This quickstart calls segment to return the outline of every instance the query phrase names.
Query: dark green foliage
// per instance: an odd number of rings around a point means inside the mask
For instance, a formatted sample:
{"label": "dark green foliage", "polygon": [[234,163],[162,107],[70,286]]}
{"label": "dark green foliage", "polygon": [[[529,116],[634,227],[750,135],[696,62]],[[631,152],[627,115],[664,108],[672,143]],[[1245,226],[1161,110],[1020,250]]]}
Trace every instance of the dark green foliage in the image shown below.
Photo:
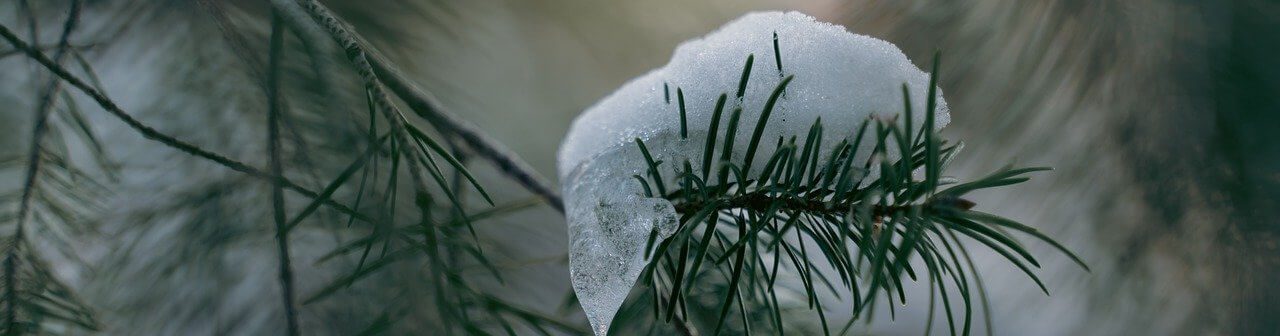
{"label": "dark green foliage", "polygon": [[[94,177],[113,177],[106,150],[60,83],[64,83],[86,94],[110,114],[149,139],[272,184],[281,265],[330,265],[350,259],[354,267],[314,291],[302,292],[297,308],[287,297],[286,308],[304,311],[358,286],[379,286],[377,278],[401,271],[422,282],[413,295],[386,303],[382,312],[359,330],[361,335],[394,332],[397,320],[425,315],[446,334],[585,332],[578,326],[498,298],[476,280],[507,283],[499,267],[484,254],[473,224],[545,203],[536,200],[497,205],[467,169],[467,154],[483,157],[558,209],[558,195],[537,192],[537,179],[485,139],[453,121],[352,30],[317,1],[299,0],[296,8],[273,3],[274,8],[310,22],[275,22],[269,62],[258,61],[251,41],[228,24],[227,37],[255,73],[281,77],[262,80],[272,102],[272,168],[270,173],[163,133],[133,118],[107,97],[87,61],[64,37],[52,59],[2,26],[6,41],[54,74],[40,100],[30,156],[0,159],[0,169],[27,168],[27,185],[0,198],[20,211],[0,211],[3,233],[5,334],[34,333],[71,326],[94,331],[101,327],[88,307],[50,273],[28,233],[78,233],[86,228],[95,197],[106,192]],[[637,139],[649,170],[635,177],[649,195],[672,199],[683,218],[678,231],[666,240],[650,236],[649,251],[656,256],[641,276],[651,300],[634,300],[617,315],[630,323],[651,310],[655,319],[714,332],[784,331],[784,310],[812,309],[826,334],[834,332],[824,312],[825,294],[851,294],[855,311],[869,315],[882,291],[890,302],[906,300],[902,280],[926,278],[942,298],[950,331],[969,333],[973,298],[982,296],[981,281],[959,237],[968,237],[1004,256],[1039,283],[1030,269],[1040,264],[1008,232],[1019,231],[1064,248],[1028,226],[997,216],[970,210],[973,204],[963,198],[968,192],[1023,182],[1033,169],[1005,169],[971,183],[945,184],[941,171],[960,148],[937,139],[930,112],[915,135],[907,99],[904,121],[868,120],[849,139],[827,150],[820,147],[821,134],[854,130],[828,130],[818,121],[803,138],[777,139],[774,153],[759,152],[770,115],[793,77],[785,76],[776,33],[773,43],[775,65],[781,78],[754,127],[743,162],[731,162],[742,114],[741,103],[755,58],[748,56],[727,122],[720,126],[730,95],[720,94],[712,116],[700,173],[689,162],[655,162],[644,142]],[[311,170],[304,155],[312,151],[298,134],[323,129],[331,124],[290,118],[291,111],[321,110],[332,92],[352,85],[327,78],[352,79],[313,68],[314,88],[287,74],[298,56],[279,24],[288,24],[311,60],[338,55],[299,31],[320,27],[340,47],[356,72],[368,114],[353,116],[360,150],[340,153],[349,164],[329,179]],[[291,260],[288,254],[288,233],[305,225],[330,230],[345,241],[316,260]],[[101,175],[70,164],[67,136],[76,135],[92,153]],[[862,141],[875,141],[875,159],[865,164],[853,160]],[[688,137],[688,123],[683,90],[676,87],[681,136]],[[301,170],[322,190],[314,192],[286,177]],[[346,225],[323,225],[325,206],[345,217]],[[779,292],[801,292],[806,298],[799,308],[779,299]],[[430,301],[434,311],[414,314],[406,300]],[[286,206],[284,190],[307,197],[296,210]],[[475,190],[486,205],[478,210],[467,205],[466,191]],[[61,65],[64,54],[72,58],[87,82]],[[72,250],[64,236],[45,240],[64,252]],[[759,170],[750,165],[758,154],[769,158]],[[801,288],[783,288],[790,277],[800,280]],[[952,312],[952,298],[963,304],[964,313]],[[671,103],[670,87],[664,82],[664,101]],[[675,186],[662,178],[667,171],[674,175]],[[465,274],[466,269],[481,269],[486,275]],[[419,118],[400,112],[406,104]],[[932,91],[926,109],[935,108]],[[947,293],[949,282],[960,292]],[[294,280],[281,276],[286,287]],[[864,180],[874,170],[875,181]],[[924,179],[912,178],[921,169]]]}
{"label": "dark green foliage", "polygon": [[[85,117],[65,92],[61,80],[52,76],[38,76],[33,86],[38,88],[29,148],[23,157],[0,159],[0,170],[13,170],[25,177],[17,190],[0,190],[0,198],[5,209],[0,211],[0,252],[3,256],[0,280],[0,331],[5,335],[37,334],[72,328],[95,330],[100,328],[91,309],[54,275],[46,261],[47,249],[36,248],[48,243],[61,258],[79,261],[72,238],[92,230],[92,213],[101,206],[99,199],[108,194],[99,179],[114,177],[111,165],[100,142]],[[68,39],[79,22],[81,2],[72,1],[51,62],[60,63],[77,52]],[[96,166],[84,167],[73,162],[69,142],[77,139],[90,151]],[[31,38],[36,38],[36,19],[29,2],[22,1],[23,17],[28,21]],[[0,27],[5,38],[12,41],[18,38],[7,28]],[[85,168],[98,168],[91,172]]]}
{"label": "dark green foliage", "polygon": [[[682,222],[673,236],[659,242],[639,282],[647,285],[654,318],[669,322],[677,317],[717,334],[768,330],[768,334],[785,332],[784,312],[795,309],[778,300],[779,292],[800,291],[806,299],[803,308],[814,311],[824,334],[846,333],[858,318],[869,318],[882,296],[892,304],[906,304],[905,280],[930,282],[930,306],[939,293],[951,334],[971,334],[974,300],[986,301],[980,278],[960,237],[966,237],[1002,255],[1048,292],[1031,268],[1040,264],[1008,231],[1019,231],[1055,246],[1083,267],[1084,263],[1064,247],[1033,228],[1002,217],[971,210],[974,204],[963,198],[970,192],[1027,181],[1026,174],[1047,168],[1006,168],[971,182],[955,183],[942,178],[944,170],[962,147],[939,139],[935,130],[937,63],[936,58],[923,124],[915,125],[904,86],[904,120],[870,118],[855,130],[827,130],[819,118],[800,142],[780,138],[764,167],[754,169],[751,165],[761,145],[761,136],[774,107],[792,76],[787,76],[775,87],[754,129],[742,161],[730,161],[740,110],[735,110],[722,141],[717,137],[724,96],[719,97],[708,134],[701,173],[694,172],[687,163],[681,167],[662,166],[651,158],[643,141],[636,141],[648,163],[648,176],[635,176],[643,186],[658,185],[658,194],[674,203]],[[847,293],[855,314],[839,329],[831,329],[822,304]],[[824,152],[821,142],[823,132],[847,132],[847,140]],[[664,190],[660,170],[675,172],[678,189]],[[785,288],[778,277],[797,279],[802,288]],[[863,141],[874,141],[873,153],[857,153]],[[634,317],[636,302],[626,305],[620,316]],[[708,180],[712,166],[721,167],[718,181]],[[711,162],[716,145],[724,146],[718,162]],[[746,83],[753,56],[748,58],[741,82]],[[860,154],[872,158],[864,163],[853,160]],[[952,311],[957,303],[964,308],[962,312]]]}
{"label": "dark green foliage", "polygon": [[[107,97],[85,60],[64,41],[52,59],[1,24],[0,31],[7,42],[53,74],[36,115],[51,115],[37,120],[29,159],[4,157],[0,168],[28,168],[28,184],[3,201],[19,200],[21,211],[0,213],[4,231],[4,270],[3,331],[7,334],[39,333],[47,326],[77,326],[92,330],[101,328],[88,309],[50,273],[22,229],[42,233],[78,233],[89,216],[84,210],[104,188],[70,162],[63,137],[77,131],[110,177],[103,148],[70,98],[65,100],[66,109],[55,109],[62,81],[91,97],[102,108],[147,138],[275,185],[273,201],[282,269],[280,281],[288,294],[294,280],[285,274],[290,264],[314,265],[337,259],[358,259],[353,269],[313,292],[301,292],[299,308],[285,293],[286,317],[308,309],[307,305],[319,302],[371,278],[388,276],[387,270],[418,270],[428,289],[412,289],[435,302],[434,323],[447,333],[484,334],[494,331],[531,330],[546,333],[550,329],[585,334],[576,326],[511,303],[493,295],[476,281],[484,277],[464,274],[469,267],[483,269],[498,283],[505,282],[496,266],[484,254],[472,223],[547,203],[524,201],[497,206],[465,165],[464,150],[483,155],[503,152],[475,144],[491,145],[454,129],[442,135],[450,124],[427,118],[428,127],[400,112],[372,71],[384,72],[384,78],[399,78],[375,52],[346,54],[357,68],[368,109],[366,116],[352,115],[364,137],[355,140],[365,150],[341,154],[351,162],[334,177],[324,181],[305,158],[314,149],[306,145],[305,129],[298,129],[300,120],[290,120],[289,112],[322,110],[330,92],[350,83],[326,82],[321,87],[308,87],[287,74],[299,48],[291,48],[279,22],[272,26],[269,62],[262,62],[252,47],[252,40],[226,19],[219,2],[204,2],[209,15],[220,24],[226,40],[259,80],[268,97],[271,117],[272,169],[268,172],[163,133],[139,121]],[[306,225],[333,231],[336,238],[358,234],[317,260],[290,260],[287,233]],[[363,43],[321,5],[312,1],[297,1],[308,16],[348,48],[363,47]],[[383,312],[367,324],[362,333],[373,334],[390,330],[396,321],[407,316],[410,302],[388,302]],[[325,188],[316,193],[287,178],[294,171],[306,173]],[[346,227],[328,225],[319,214],[323,205],[346,217]],[[83,80],[59,64],[64,53],[75,58],[90,81]],[[298,212],[285,206],[283,189],[308,197]],[[318,54],[317,42],[299,33],[306,55],[313,59],[335,56]],[[467,208],[465,191],[475,189],[488,209]],[[421,116],[424,98],[396,93]],[[413,205],[417,213],[405,216],[397,204]],[[391,81],[393,89],[413,91],[410,84]],[[69,245],[65,240],[48,239],[60,248]],[[309,29],[286,21],[295,32]],[[298,327],[290,320],[289,332],[300,333]],[[363,55],[374,56],[375,71]],[[317,140],[333,140],[332,130]],[[355,197],[352,207],[343,202],[349,195]],[[286,12],[298,9],[276,6]]]}

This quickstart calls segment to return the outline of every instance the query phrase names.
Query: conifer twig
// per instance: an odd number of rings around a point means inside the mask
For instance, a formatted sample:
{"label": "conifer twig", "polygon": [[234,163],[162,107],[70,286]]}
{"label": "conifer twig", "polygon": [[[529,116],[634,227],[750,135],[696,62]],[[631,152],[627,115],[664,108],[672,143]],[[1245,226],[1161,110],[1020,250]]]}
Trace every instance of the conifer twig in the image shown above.
{"label": "conifer twig", "polygon": [[[815,310],[824,334],[832,335],[822,304],[823,288],[834,294],[846,290],[852,293],[853,314],[839,334],[843,334],[860,318],[870,319],[881,292],[892,302],[907,304],[903,276],[916,281],[921,274],[930,280],[930,293],[941,293],[950,333],[968,335],[971,331],[973,288],[951,245],[969,255],[957,236],[967,236],[1005,257],[1048,294],[1047,288],[1031,268],[1041,265],[1010,233],[1021,232],[1048,243],[1088,270],[1083,260],[1052,239],[1032,227],[1008,219],[971,210],[975,204],[963,198],[969,192],[1027,182],[1026,174],[1049,169],[1007,167],[971,182],[943,181],[941,173],[962,145],[947,145],[938,137],[935,118],[939,59],[935,54],[922,125],[913,125],[908,86],[902,85],[904,107],[902,123],[895,118],[871,118],[830,149],[823,149],[823,119],[816,118],[803,142],[781,136],[759,172],[751,169],[768,117],[792,76],[782,78],[762,110],[742,161],[732,161],[728,151],[735,146],[737,112],[726,130],[718,183],[711,183],[710,168],[704,168],[700,177],[686,159],[683,169],[675,169],[678,188],[668,193],[663,186],[668,181],[657,173],[662,160],[654,160],[642,139],[635,140],[650,173],[648,177],[636,176],[647,196],[668,199],[681,217],[677,231],[658,243],[640,279],[651,284],[655,317],[660,320],[661,304],[666,306],[666,319],[685,314],[683,306],[700,301],[687,296],[700,273],[709,273],[704,261],[727,281],[727,293],[722,297],[714,335],[723,331],[735,301],[738,305],[743,331],[751,333],[747,304],[750,300],[771,316],[769,324],[779,332],[785,329],[775,287],[779,265],[789,264],[803,285],[808,309]],[[951,278],[965,307],[958,333],[944,278]],[[710,166],[721,106],[717,106],[705,143],[704,166]],[[745,87],[754,56],[748,56],[739,87]],[[873,142],[873,152],[859,155],[865,138]],[[776,33],[773,46],[780,74],[782,70]],[[773,257],[772,271],[763,262],[762,254]],[[975,280],[978,294],[986,300],[981,280]],[[934,241],[941,243],[947,253],[943,255]],[[978,271],[969,264],[975,279]],[[824,275],[835,272],[839,279]],[[924,264],[909,262],[915,257]],[[736,227],[737,239],[730,237]]]}
{"label": "conifer twig", "polygon": [[[410,140],[413,136],[406,126],[407,121],[404,116],[390,100],[369,63],[364,50],[352,39],[349,30],[343,25],[322,5],[314,1],[304,0],[296,0],[297,4],[317,22],[322,22],[321,26],[338,43],[342,46],[348,59],[356,69],[375,108],[382,113],[384,118],[394,131],[401,134],[393,136],[393,140],[398,141],[405,148],[414,148]],[[407,163],[414,186],[417,192],[426,193],[428,189],[426,184],[422,179],[424,168],[420,156],[426,154],[411,150],[407,150]],[[276,6],[278,11],[281,6]]]}
{"label": "conifer twig", "polygon": [[[9,50],[0,51],[0,59],[3,59],[7,57],[17,55],[21,55],[25,52],[19,49],[14,48]],[[87,44],[71,46],[72,47],[79,50],[86,50],[94,48],[99,45],[91,43]],[[60,46],[56,44],[54,45],[44,45],[35,47],[39,50],[54,50]]]}
{"label": "conifer twig", "polygon": [[489,137],[473,125],[445,111],[434,97],[411,82],[379,54],[375,50],[370,62],[380,77],[390,90],[407,103],[411,110],[421,117],[436,125],[441,132],[453,134],[465,142],[476,154],[494,163],[499,169],[526,189],[542,198],[557,211],[564,213],[563,201],[559,193],[527,163],[497,141]]}
{"label": "conifer twig", "polygon": [[[383,85],[407,104],[415,114],[431,123],[439,131],[447,136],[455,136],[463,141],[476,155],[492,162],[501,172],[514,180],[527,190],[544,199],[559,212],[563,213],[563,200],[556,190],[527,163],[499,142],[486,135],[475,126],[443,109],[437,99],[414,84],[374,48],[370,47],[364,39],[346,23],[334,15],[320,3],[310,0],[294,0],[303,13],[294,16],[309,17],[344,49],[350,58],[360,59],[355,65],[363,79]],[[282,0],[272,0],[275,9],[283,11],[296,11],[300,9],[292,6]]]}
{"label": "conifer twig", "polygon": [[[236,29],[221,2],[206,0],[197,0],[198,4],[203,7],[217,27],[223,37],[223,39],[234,55],[243,62],[254,82],[265,92],[269,90],[267,80],[266,65],[257,55],[253,53],[247,38],[240,31]],[[303,165],[307,167],[314,167],[306,151],[301,149],[305,146],[305,142],[295,127],[289,114],[285,113],[280,116],[280,121],[293,142],[300,148],[295,154]],[[278,95],[275,97],[281,111],[290,111],[290,103],[285,95]],[[313,169],[307,172],[313,180],[319,180]]]}
{"label": "conifer twig", "polygon": [[[557,211],[564,213],[562,197],[525,162],[496,141],[486,136],[472,125],[446,112],[433,97],[413,84],[372,48],[367,48],[367,44],[347,25],[321,4],[313,0],[295,0],[296,8],[281,0],[272,0],[274,7],[280,11],[301,10],[303,17],[309,17],[339,45],[343,48],[348,59],[352,63],[373,99],[374,104],[386,114],[393,126],[402,120],[395,120],[391,116],[398,113],[381,89],[384,84],[408,105],[419,116],[432,123],[436,129],[446,136],[454,136],[463,141],[475,154],[492,162],[505,174],[515,180],[532,193],[544,199]],[[698,335],[689,323],[678,317],[673,321],[682,335]]]}
{"label": "conifer twig", "polygon": [[[21,193],[17,220],[13,235],[7,243],[6,254],[3,267],[4,291],[4,328],[7,335],[15,335],[19,333],[17,310],[18,292],[18,259],[25,244],[25,226],[32,209],[43,159],[43,138],[48,129],[48,120],[52,110],[53,101],[62,87],[60,79],[51,78],[47,88],[42,93],[35,114],[35,118],[28,157],[26,176]],[[73,0],[69,13],[59,40],[54,59],[50,62],[57,64],[61,62],[69,46],[69,36],[79,22],[81,4],[79,0]],[[35,19],[31,16],[31,34],[37,36]],[[21,5],[29,10],[29,5],[24,1]]]}
{"label": "conifer twig", "polygon": [[[319,194],[282,176],[276,176],[221,154],[212,152],[159,131],[143,123],[125,111],[104,94],[76,76],[64,67],[55,63],[44,53],[32,47],[14,34],[7,26],[0,24],[0,37],[6,40],[17,49],[22,51],[61,79],[90,97],[102,108],[147,139],[152,140],[190,155],[208,160],[238,172],[254,177],[269,180],[278,180],[287,189],[311,198],[318,198]],[[337,201],[326,199],[325,204],[343,213],[367,222],[372,219]]]}
{"label": "conifer twig", "polygon": [[[280,122],[283,107],[280,99],[279,82],[284,33],[281,27],[279,15],[272,11],[271,32],[266,84],[266,92],[268,100],[268,147],[271,173],[275,176],[283,176],[283,168],[281,163]],[[288,228],[284,203],[283,186],[278,178],[273,182],[272,201],[279,261],[279,274],[282,290],[282,298],[285,310],[288,335],[296,336],[301,334],[297,318],[294,285],[288,240]]]}
{"label": "conifer twig", "polygon": [[[225,41],[235,55],[244,62],[255,79],[262,85],[265,85],[265,81],[269,75],[264,74],[262,61],[251,52],[247,39],[233,27],[228,16],[220,1],[202,0],[198,0],[197,3],[204,8],[214,22],[220,32],[223,36]],[[264,86],[263,90],[268,90]]]}

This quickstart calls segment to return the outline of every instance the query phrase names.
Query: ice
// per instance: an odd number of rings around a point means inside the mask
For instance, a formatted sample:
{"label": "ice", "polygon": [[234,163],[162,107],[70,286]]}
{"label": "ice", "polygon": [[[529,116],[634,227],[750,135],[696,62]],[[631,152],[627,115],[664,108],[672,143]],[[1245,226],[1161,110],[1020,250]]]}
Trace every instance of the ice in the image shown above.
{"label": "ice", "polygon": [[[845,28],[821,22],[798,12],[769,12],[747,14],[701,39],[690,40],[677,47],[669,64],[636,78],[590,108],[575,120],[558,153],[559,174],[564,190],[570,238],[570,270],[573,287],[596,334],[603,335],[643,269],[646,241],[655,229],[662,239],[674,232],[679,216],[670,202],[660,198],[645,198],[643,188],[631,175],[643,175],[647,166],[633,139],[643,138],[656,160],[666,162],[660,165],[668,186],[676,186],[674,169],[688,160],[697,171],[701,171],[703,143],[717,96],[725,92],[730,96],[720,127],[723,134],[729,114],[735,106],[743,109],[734,153],[742,155],[768,96],[785,75],[795,75],[769,119],[754,170],[760,169],[779,136],[804,138],[813,122],[820,117],[824,126],[823,148],[829,149],[843,139],[851,139],[858,126],[871,115],[895,115],[903,110],[901,85],[907,84],[915,120],[923,121],[929,75],[918,68],[893,44],[871,37],[849,33]],[[734,99],[746,58],[754,53],[754,62],[743,100]],[[690,138],[681,140],[676,88],[683,90]],[[949,120],[947,105],[939,92],[936,129],[945,126]],[[866,160],[873,144],[865,140],[855,160]],[[778,70],[773,44],[775,32],[779,43],[782,72]]]}

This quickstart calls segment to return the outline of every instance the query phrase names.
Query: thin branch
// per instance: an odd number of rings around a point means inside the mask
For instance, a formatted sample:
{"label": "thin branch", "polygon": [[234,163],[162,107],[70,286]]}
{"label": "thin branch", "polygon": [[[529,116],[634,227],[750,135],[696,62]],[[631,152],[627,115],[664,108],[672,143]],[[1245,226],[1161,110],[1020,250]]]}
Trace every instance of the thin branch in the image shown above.
{"label": "thin branch", "polygon": [[223,36],[223,38],[234,54],[246,64],[251,73],[252,77],[256,79],[262,85],[264,90],[268,90],[265,82],[269,76],[263,73],[264,66],[261,60],[252,53],[246,38],[232,26],[226,12],[222,6],[222,1],[198,0],[197,2],[208,13]]}
{"label": "thin branch", "polygon": [[[281,161],[280,129],[280,119],[282,112],[279,89],[280,71],[284,32],[280,26],[280,16],[273,11],[272,16],[268,71],[266,81],[268,104],[268,147],[271,173],[275,176],[283,176],[283,169]],[[294,284],[289,252],[287,220],[284,204],[283,186],[278,178],[273,182],[272,198],[279,262],[279,276],[282,288],[282,297],[285,310],[288,335],[296,336],[301,334],[297,319]]]}
{"label": "thin branch", "polygon": [[[233,25],[221,1],[199,0],[196,2],[203,7],[215,24],[232,52],[246,65],[250,76],[254,81],[264,92],[269,91],[267,80],[269,75],[265,73],[267,65],[253,52],[249,45],[248,39]],[[290,118],[287,112],[291,110],[287,96],[282,94],[275,97],[280,110],[285,112],[279,119],[293,142],[300,148],[305,147],[305,142]],[[314,166],[305,150],[299,150],[297,154],[304,166],[313,168],[306,171],[310,177],[317,182],[321,179],[314,173]]]}
{"label": "thin branch", "polygon": [[434,125],[443,133],[449,133],[463,140],[476,154],[494,163],[501,172],[507,175],[529,191],[545,199],[547,203],[560,212],[564,212],[563,200],[553,187],[526,162],[497,141],[489,137],[476,127],[468,122],[448,113],[434,97],[414,84],[375,51],[372,61],[375,70],[390,90],[407,103],[411,110]]}
{"label": "thin branch", "polygon": [[[819,199],[799,199],[772,195],[765,191],[756,191],[723,199],[711,201],[719,204],[718,209],[766,209],[777,203],[778,210],[792,210],[807,213],[820,213],[836,215],[843,215],[849,212],[857,202],[830,202]],[[936,205],[952,207],[966,211],[976,205],[971,201],[960,198],[940,198],[936,200],[931,199],[919,204],[885,205],[874,204],[870,208],[872,217],[881,217],[909,211],[912,207],[931,208]],[[677,202],[674,206],[678,213],[689,216],[709,205],[707,201],[700,200],[691,202]]]}
{"label": "thin branch", "polygon": [[[10,49],[8,50],[0,51],[0,60],[11,56],[24,54],[24,51],[17,49]],[[73,46],[72,47],[79,50],[90,50],[99,46],[95,43],[88,44]],[[47,50],[55,50],[61,46],[56,44],[54,45],[48,45],[38,46],[37,48],[42,51]]]}
{"label": "thin branch", "polygon": [[[388,97],[369,62],[365,51],[352,39],[352,33],[333,16],[325,7],[314,1],[298,0],[297,4],[333,38],[335,42],[342,46],[348,60],[355,68],[357,73],[364,83],[365,88],[374,106],[383,116],[394,133],[393,140],[398,142],[408,151],[401,151],[406,157],[416,194],[421,198],[428,194],[427,184],[423,181],[424,163],[430,160],[429,154],[412,150],[413,146],[410,139],[415,138],[406,125],[408,121]],[[442,265],[442,260],[437,249],[440,244],[435,242],[434,228],[426,227],[428,245],[425,249],[433,265]],[[444,298],[445,292],[440,287],[441,282],[448,281],[440,276],[439,267],[432,267],[436,279],[435,284],[438,303],[442,306],[449,306]],[[462,212],[460,197],[451,194],[456,209]],[[422,219],[425,227],[430,222],[429,213],[423,210]],[[456,317],[446,315],[447,310],[441,309],[440,314],[444,322]],[[440,187],[449,192],[449,187],[444,180],[438,180]],[[466,167],[456,166],[457,171],[462,171]]]}
{"label": "thin branch", "polygon": [[[9,242],[4,267],[5,291],[4,295],[5,309],[4,321],[7,334],[18,334],[16,308],[17,296],[17,260],[20,249],[25,245],[24,238],[25,227],[31,211],[43,157],[43,140],[48,128],[48,120],[52,110],[53,101],[61,89],[61,81],[56,78],[51,78],[47,88],[43,91],[36,110],[25,180],[22,191],[15,231]],[[69,46],[69,36],[78,23],[81,6],[80,0],[73,0],[58,43],[58,48],[51,62],[56,65],[62,61]],[[31,22],[32,36],[37,35],[34,16]],[[21,5],[29,9],[28,5],[24,0]]]}
{"label": "thin branch", "polygon": [[[292,17],[301,25],[305,21],[297,17],[309,17],[339,45],[343,48],[347,57],[364,83],[376,108],[382,111],[394,129],[403,127],[398,123],[407,122],[387,97],[383,89],[383,84],[400,97],[416,114],[429,122],[446,137],[455,137],[461,140],[477,155],[493,162],[502,172],[515,180],[528,190],[544,199],[558,211],[563,212],[563,201],[553,188],[515,154],[468,123],[445,112],[434,98],[410,82],[396,70],[373,48],[369,47],[346,23],[341,21],[322,5],[312,0],[295,0],[296,8],[288,2],[281,0],[272,0],[275,9],[284,12],[293,11]],[[684,320],[677,319],[678,330],[686,335],[697,335],[696,331]],[[413,178],[420,178],[415,172]]]}
{"label": "thin branch", "polygon": [[[491,161],[501,172],[514,180],[526,189],[544,199],[555,209],[563,213],[563,200],[556,190],[527,163],[499,142],[486,135],[477,127],[445,110],[435,97],[417,86],[397,69],[375,48],[371,47],[359,34],[317,2],[309,0],[295,0],[306,16],[310,17],[340,45],[346,50],[348,56],[360,59],[356,67],[366,81],[370,79],[377,81],[406,103],[415,114],[433,124],[435,128],[446,136],[455,136],[460,139],[479,156]],[[285,12],[299,10],[281,0],[273,0],[274,7]],[[371,74],[365,75],[366,67],[372,70]]]}
{"label": "thin branch", "polygon": [[[333,38],[345,51],[345,55],[361,79],[375,109],[381,113],[391,129],[393,141],[398,141],[401,147],[408,150],[399,152],[405,156],[416,193],[420,199],[429,194],[427,184],[423,181],[424,169],[423,164],[431,160],[428,153],[415,151],[411,139],[416,139],[407,126],[408,121],[388,97],[367,59],[365,51],[352,39],[350,31],[333,17],[327,8],[313,1],[300,0],[296,3]],[[434,229],[426,227],[428,245],[424,247],[433,265],[443,265],[437,249],[440,244],[435,243]],[[439,275],[440,271],[438,267],[432,267],[436,280],[432,282],[436,288],[437,300],[443,308],[450,304],[444,301],[445,292],[440,287],[441,282],[448,281]],[[433,171],[445,192],[449,194],[449,187],[444,180],[439,180],[438,172]],[[423,210],[422,221],[425,227],[430,221],[429,212]],[[444,313],[448,310],[441,309],[440,313],[442,321],[448,321],[454,317]],[[461,210],[461,203],[451,194],[456,209]],[[458,165],[455,169],[462,170],[466,168]],[[277,4],[277,10],[282,7],[289,8]],[[426,206],[421,201],[418,206]]]}
{"label": "thin branch", "polygon": [[[109,98],[51,60],[42,52],[33,48],[14,34],[7,26],[0,24],[0,37],[6,40],[17,49],[22,51],[60,78],[87,95],[106,111],[141,134],[144,138],[155,141],[188,154],[208,160],[238,172],[266,180],[278,180],[287,189],[313,199],[319,197],[318,193],[295,183],[284,177],[268,173],[220,154],[209,151],[161,132],[141,122],[125,111]],[[372,221],[372,219],[339,202],[328,199],[323,202],[332,208],[366,222]]]}
{"label": "thin branch", "polygon": [[[376,109],[380,111],[392,129],[401,134],[392,137],[404,148],[414,148],[410,140],[412,136],[405,125],[407,121],[399,110],[390,100],[369,63],[364,50],[352,40],[350,31],[343,25],[322,5],[314,1],[304,0],[296,0],[297,4],[334,38],[335,42],[343,46],[346,56],[355,68],[371,98]],[[426,154],[411,150],[406,152],[411,177],[417,192],[426,193],[428,189],[426,184],[422,179],[424,172],[421,163],[425,161],[418,156]],[[283,11],[293,9],[277,4],[276,10]]]}

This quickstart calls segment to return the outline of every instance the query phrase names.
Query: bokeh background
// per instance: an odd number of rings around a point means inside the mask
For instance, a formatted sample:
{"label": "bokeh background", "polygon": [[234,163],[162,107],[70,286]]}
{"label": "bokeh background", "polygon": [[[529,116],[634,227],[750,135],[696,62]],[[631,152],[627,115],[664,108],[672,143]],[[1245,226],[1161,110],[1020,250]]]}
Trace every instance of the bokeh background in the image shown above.
{"label": "bokeh background", "polygon": [[[952,108],[952,123],[943,134],[968,143],[951,174],[972,178],[1012,162],[1057,168],[1013,189],[976,195],[979,208],[1037,226],[1080,254],[1094,269],[1084,273],[1043,243],[1028,246],[1045,260],[1042,274],[1053,295],[1048,298],[996,254],[977,253],[991,297],[994,332],[1005,335],[1280,335],[1280,140],[1273,138],[1280,129],[1280,3],[1258,0],[1216,1],[1135,0],[811,1],[377,0],[325,2],[453,111],[514,150],[546,177],[555,179],[555,152],[573,117],[629,79],[664,64],[675,47],[751,10],[796,10],[894,43],[924,69],[936,49],[943,53],[941,85]],[[75,93],[120,174],[91,220],[97,230],[75,238],[78,261],[53,257],[56,273],[98,311],[107,335],[278,334],[282,331],[267,185],[146,140]],[[265,165],[264,99],[244,61],[233,52],[206,8],[193,1],[86,1],[83,28],[73,35],[113,99],[144,121],[168,133],[257,165]],[[550,208],[538,207],[477,224],[485,247],[510,281],[480,285],[525,307],[585,328],[586,320],[575,306],[561,307],[569,287],[564,219]],[[302,310],[303,325],[309,334],[352,334],[393,306],[405,314],[387,332],[394,334],[432,334],[431,300],[412,300],[428,283],[409,265],[399,265]],[[298,154],[289,162],[314,166],[321,176],[333,174],[347,162],[337,155],[357,148],[345,108],[361,111],[363,98],[341,58],[301,60],[297,73],[317,64],[342,85],[301,84],[293,104],[309,112],[297,121],[317,150]],[[21,55],[3,55],[0,66],[0,152],[8,157],[27,149],[37,84],[47,74]],[[349,237],[317,227],[293,233],[301,293],[314,291],[349,269],[356,261],[312,262]],[[263,0],[219,1],[234,29],[265,55],[268,9]],[[854,332],[881,335],[920,334],[926,312],[925,295],[915,295],[891,322],[886,315]],[[499,203],[526,200],[530,195],[480,161],[471,166]],[[54,43],[67,1],[30,1],[44,44]],[[1,0],[0,23],[26,36],[28,16],[18,0]],[[6,172],[0,179],[6,191],[19,186],[22,175]],[[816,332],[811,323],[795,327],[799,334]],[[93,155],[71,145],[74,158]]]}

